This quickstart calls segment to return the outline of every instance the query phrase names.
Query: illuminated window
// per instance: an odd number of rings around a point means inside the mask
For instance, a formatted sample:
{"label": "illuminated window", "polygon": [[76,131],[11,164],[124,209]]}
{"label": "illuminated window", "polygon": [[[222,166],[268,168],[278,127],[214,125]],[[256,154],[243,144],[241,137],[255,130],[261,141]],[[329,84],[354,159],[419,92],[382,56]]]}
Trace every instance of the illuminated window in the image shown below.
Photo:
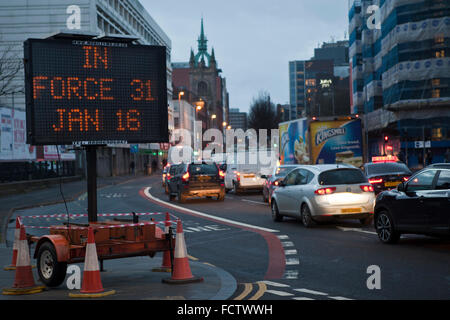
{"label": "illuminated window", "polygon": [[432,131],[432,136],[433,140],[441,140],[443,137],[443,132],[442,128],[433,128]]}
{"label": "illuminated window", "polygon": [[305,84],[307,86],[315,86],[316,84],[316,80],[314,79],[306,79]]}
{"label": "illuminated window", "polygon": [[441,58],[445,57],[445,50],[438,50],[440,51],[436,51],[435,54],[436,58]]}
{"label": "illuminated window", "polygon": [[438,86],[440,85],[440,79],[432,79],[432,86],[435,86],[433,87]]}
{"label": "illuminated window", "polygon": [[435,89],[433,90],[432,91],[432,98],[440,98],[440,89]]}
{"label": "illuminated window", "polygon": [[443,44],[445,40],[443,35],[439,35],[435,36],[435,44]]}

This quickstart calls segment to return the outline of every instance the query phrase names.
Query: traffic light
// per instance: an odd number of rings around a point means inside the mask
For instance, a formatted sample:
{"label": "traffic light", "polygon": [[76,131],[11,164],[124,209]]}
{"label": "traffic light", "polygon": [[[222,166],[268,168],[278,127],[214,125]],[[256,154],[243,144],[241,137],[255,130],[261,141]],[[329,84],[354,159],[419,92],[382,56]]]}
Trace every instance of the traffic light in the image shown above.
{"label": "traffic light", "polygon": [[389,141],[389,137],[388,136],[384,136],[384,141],[387,142]]}

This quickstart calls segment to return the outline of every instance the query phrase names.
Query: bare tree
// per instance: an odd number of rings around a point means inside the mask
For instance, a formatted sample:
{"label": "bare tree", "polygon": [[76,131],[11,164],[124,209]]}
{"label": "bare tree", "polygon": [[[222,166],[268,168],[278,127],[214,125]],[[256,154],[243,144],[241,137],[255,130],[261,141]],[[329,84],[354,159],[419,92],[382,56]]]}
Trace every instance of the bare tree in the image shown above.
{"label": "bare tree", "polygon": [[3,49],[0,46],[0,96],[10,95],[16,93],[24,93],[24,86],[19,82],[15,81],[16,77],[22,69],[22,60],[18,56],[13,54],[13,46],[9,46]]}

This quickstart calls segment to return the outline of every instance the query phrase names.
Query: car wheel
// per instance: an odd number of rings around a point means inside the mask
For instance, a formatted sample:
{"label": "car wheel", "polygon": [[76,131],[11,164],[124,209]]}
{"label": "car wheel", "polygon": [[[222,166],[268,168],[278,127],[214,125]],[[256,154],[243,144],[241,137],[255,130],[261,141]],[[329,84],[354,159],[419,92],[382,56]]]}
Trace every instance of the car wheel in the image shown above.
{"label": "car wheel", "polygon": [[359,219],[361,224],[364,226],[368,226],[371,225],[371,224],[373,220],[373,216],[371,216],[373,215],[369,216],[365,218]]}
{"label": "car wheel", "polygon": [[393,222],[391,215],[386,211],[382,211],[377,215],[375,223],[375,228],[379,238],[381,242],[388,244],[393,244],[397,242],[400,238],[401,234],[396,231]]}
{"label": "car wheel", "polygon": [[56,251],[53,245],[49,242],[44,242],[40,247],[38,251],[37,258],[37,269],[40,280],[48,287],[55,287],[59,286],[63,283],[66,276],[67,267],[67,263],[63,262],[57,262],[57,256]]}
{"label": "car wheel", "polygon": [[281,222],[283,220],[283,216],[279,214],[278,206],[277,205],[276,201],[272,201],[271,212],[272,210],[272,217],[273,221],[277,222]]}
{"label": "car wheel", "polygon": [[310,210],[308,206],[309,205],[304,204],[301,209],[301,221],[303,225],[307,228],[309,228],[313,226],[314,222],[312,218]]}

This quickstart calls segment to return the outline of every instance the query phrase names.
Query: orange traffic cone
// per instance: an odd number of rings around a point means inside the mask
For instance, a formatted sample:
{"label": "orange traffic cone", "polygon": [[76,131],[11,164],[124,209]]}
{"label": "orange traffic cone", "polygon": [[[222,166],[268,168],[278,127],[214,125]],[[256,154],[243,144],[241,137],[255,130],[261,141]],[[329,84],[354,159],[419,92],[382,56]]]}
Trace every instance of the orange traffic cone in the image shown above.
{"label": "orange traffic cone", "polygon": [[37,293],[42,292],[45,288],[45,286],[36,286],[33,276],[31,264],[30,254],[29,252],[28,241],[26,237],[25,228],[21,225],[19,240],[17,244],[17,251],[16,267],[15,278],[14,283],[12,288],[2,290],[4,295],[17,295]]}
{"label": "orange traffic cone", "polygon": [[188,283],[199,282],[203,281],[203,277],[194,277],[191,272],[187,252],[182,226],[181,220],[178,220],[174,258],[172,277],[161,280],[165,283],[172,284],[183,284]]}
{"label": "orange traffic cone", "polygon": [[[152,269],[153,272],[171,272],[172,270],[172,266],[171,262],[170,251],[164,251],[163,256],[163,258],[161,267]],[[169,232],[169,229],[171,225],[169,213],[166,213],[165,220],[165,230],[164,232],[166,236]]]}
{"label": "orange traffic cone", "polygon": [[88,241],[86,247],[85,262],[84,266],[83,279],[82,286],[79,294],[74,294],[70,293],[68,296],[78,298],[91,298],[102,297],[114,294],[115,290],[108,291],[104,291],[101,281],[98,259],[95,241],[94,233],[92,227],[89,227],[88,232]]}
{"label": "orange traffic cone", "polygon": [[16,268],[16,264],[18,248],[18,243],[20,239],[20,220],[18,216],[16,219],[16,226],[15,230],[14,235],[13,252],[12,261],[11,265],[7,266],[4,267],[4,270],[15,270]]}

